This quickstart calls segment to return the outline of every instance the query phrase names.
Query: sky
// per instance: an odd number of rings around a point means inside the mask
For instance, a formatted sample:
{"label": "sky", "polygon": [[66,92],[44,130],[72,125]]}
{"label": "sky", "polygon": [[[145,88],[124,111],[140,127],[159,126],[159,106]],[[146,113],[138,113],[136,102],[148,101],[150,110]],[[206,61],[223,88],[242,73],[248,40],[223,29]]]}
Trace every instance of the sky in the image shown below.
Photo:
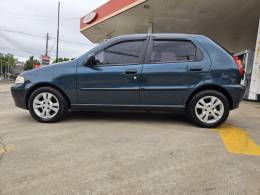
{"label": "sky", "polygon": [[[56,52],[57,16],[57,12],[58,0],[0,0],[0,52],[5,54],[10,53],[14,54],[18,59],[24,61],[30,56],[35,56],[36,58],[45,53],[46,35],[48,32],[50,37],[49,46],[49,55],[53,58],[55,58]],[[60,0],[61,4],[60,39],[59,54],[60,57],[76,58],[94,46],[89,40],[80,33],[79,20],[82,16],[92,11],[101,5],[107,2],[109,0]]]}

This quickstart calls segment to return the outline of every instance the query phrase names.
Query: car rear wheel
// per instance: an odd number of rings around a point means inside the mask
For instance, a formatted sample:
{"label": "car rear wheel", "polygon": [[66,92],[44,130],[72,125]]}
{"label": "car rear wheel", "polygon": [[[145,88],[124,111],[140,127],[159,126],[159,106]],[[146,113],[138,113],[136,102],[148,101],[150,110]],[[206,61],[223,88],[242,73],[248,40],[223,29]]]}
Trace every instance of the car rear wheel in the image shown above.
{"label": "car rear wheel", "polygon": [[228,117],[229,116],[230,108],[229,103],[227,99],[222,93],[216,91],[210,90],[206,90],[208,91],[203,91],[195,95],[191,100],[188,105],[187,111],[189,116],[189,119],[193,122],[200,127],[207,128],[211,128],[216,127],[224,123]]}
{"label": "car rear wheel", "polygon": [[60,92],[50,87],[43,87],[34,91],[31,95],[29,101],[29,110],[32,117],[37,121],[46,123],[55,122],[61,120],[64,116],[67,111],[68,107],[68,104],[66,100]]}

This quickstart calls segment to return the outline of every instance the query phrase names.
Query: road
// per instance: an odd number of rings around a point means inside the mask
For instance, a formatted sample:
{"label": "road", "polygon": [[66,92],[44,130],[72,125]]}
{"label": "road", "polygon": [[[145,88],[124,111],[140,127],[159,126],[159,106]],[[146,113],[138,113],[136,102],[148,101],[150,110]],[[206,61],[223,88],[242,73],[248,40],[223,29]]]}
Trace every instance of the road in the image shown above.
{"label": "road", "polygon": [[[103,113],[94,112],[72,113],[62,122],[53,124],[41,124],[34,121],[27,111],[16,108],[13,104],[10,93],[2,91],[0,97],[0,194],[24,194],[28,195],[43,194],[120,194],[150,194],[241,194],[260,195],[260,155],[235,154],[226,147],[219,130],[205,129],[198,128],[189,123],[184,116],[161,113]],[[243,102],[240,109],[232,112],[226,124],[230,126],[242,129],[255,144],[260,144],[260,103]]]}

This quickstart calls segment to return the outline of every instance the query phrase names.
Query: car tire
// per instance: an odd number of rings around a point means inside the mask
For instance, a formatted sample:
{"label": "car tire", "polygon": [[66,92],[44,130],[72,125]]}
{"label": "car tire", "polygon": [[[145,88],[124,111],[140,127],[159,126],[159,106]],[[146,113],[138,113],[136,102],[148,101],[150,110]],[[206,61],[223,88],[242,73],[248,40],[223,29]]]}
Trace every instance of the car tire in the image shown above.
{"label": "car tire", "polygon": [[224,123],[227,119],[229,115],[230,109],[230,105],[228,99],[221,93],[217,91],[211,90],[207,90],[198,93],[192,97],[192,98],[189,102],[186,110],[188,115],[189,120],[198,126],[204,128],[213,128],[218,126]]}
{"label": "car tire", "polygon": [[57,90],[53,88],[49,87],[41,87],[32,92],[32,93],[29,99],[28,105],[29,111],[32,117],[37,121],[43,123],[51,123],[59,121],[64,118],[65,115],[68,109],[68,103],[64,96]]}

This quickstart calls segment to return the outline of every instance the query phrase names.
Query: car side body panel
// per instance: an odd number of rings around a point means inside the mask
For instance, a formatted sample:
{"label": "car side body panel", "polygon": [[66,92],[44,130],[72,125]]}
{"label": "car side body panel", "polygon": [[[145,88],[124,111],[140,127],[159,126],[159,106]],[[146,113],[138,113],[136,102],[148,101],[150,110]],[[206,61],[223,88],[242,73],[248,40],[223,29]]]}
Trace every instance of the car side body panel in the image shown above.
{"label": "car side body panel", "polygon": [[77,70],[77,86],[78,104],[82,105],[86,104],[91,105],[139,105],[140,101],[139,91],[140,89],[140,80],[141,76],[142,64],[144,52],[147,46],[148,39],[148,35],[141,36],[123,37],[116,38],[106,42],[102,45],[94,50],[90,53],[95,55],[110,46],[128,41],[138,41],[143,42],[142,51],[138,64],[116,64],[93,66],[86,66],[84,62],[79,64]]}
{"label": "car side body panel", "polygon": [[[235,63],[231,56],[223,49],[205,36],[193,35],[167,34],[154,34],[152,35],[130,35],[117,37],[103,43],[76,59],[68,62],[49,66],[25,72],[21,74],[25,79],[25,84],[15,84],[11,89],[15,104],[19,107],[27,109],[27,102],[31,92],[35,89],[42,86],[52,86],[61,92],[68,100],[72,109],[79,109],[83,110],[92,109],[98,109],[103,110],[107,109],[148,110],[162,110],[166,111],[170,110],[183,111],[191,96],[197,91],[206,87],[210,88],[215,87],[219,89],[223,89],[231,98],[231,108],[237,108],[244,94],[244,87],[240,85],[240,76]],[[149,63],[145,57],[149,55],[149,51],[148,42],[142,53],[139,64],[132,65],[110,66],[94,68],[85,66],[86,60],[90,54],[95,53],[111,45],[124,40],[145,39],[149,40],[149,46],[153,38],[159,38],[164,39],[184,39],[192,41],[203,53],[203,59],[199,61],[171,63]],[[137,69],[136,75],[123,75],[127,69]],[[201,71],[191,71],[191,67],[201,67]],[[136,76],[137,79],[133,80]]]}
{"label": "car side body panel", "polygon": [[76,90],[76,71],[78,60],[74,60],[69,62],[58,64],[51,65],[36,69],[24,72],[21,75],[26,78],[26,82],[23,84],[18,84],[11,87],[12,94],[15,100],[15,104],[19,107],[27,109],[27,105],[29,97],[33,90],[43,86],[51,86],[59,90],[63,94],[64,94],[70,103],[76,103],[78,102]]}
{"label": "car side body panel", "polygon": [[[207,52],[204,48],[199,45],[197,41],[192,36],[172,35],[153,35],[150,41],[150,45],[147,54],[146,60],[143,66],[142,76],[141,91],[141,104],[154,105],[173,105],[185,107],[185,101],[186,97],[190,95],[197,85],[200,85],[209,72],[211,66],[211,62]],[[153,40],[157,39],[162,40],[181,40],[190,41],[201,51],[203,56],[201,60],[195,61],[174,62],[162,63],[150,63],[148,59],[151,54]]]}
{"label": "car side body panel", "polygon": [[229,94],[232,99],[231,102],[232,102],[231,109],[237,108],[239,103],[242,99],[244,93],[245,87],[240,85],[241,78],[238,71],[237,66],[234,61],[231,55],[221,47],[214,42],[208,38],[204,36],[196,35],[194,37],[202,47],[204,47],[206,51],[210,57],[212,65],[210,70],[206,77],[193,89],[194,91],[204,87],[214,88],[214,87],[223,89]]}

